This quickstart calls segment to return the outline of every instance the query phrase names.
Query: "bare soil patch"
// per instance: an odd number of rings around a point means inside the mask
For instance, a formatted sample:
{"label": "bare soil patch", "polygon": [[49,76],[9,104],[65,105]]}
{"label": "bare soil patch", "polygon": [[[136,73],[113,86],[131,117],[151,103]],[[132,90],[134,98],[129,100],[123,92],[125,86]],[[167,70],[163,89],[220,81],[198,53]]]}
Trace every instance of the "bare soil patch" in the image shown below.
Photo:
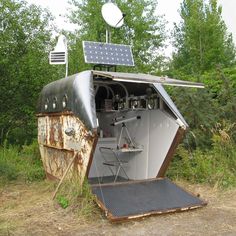
{"label": "bare soil patch", "polygon": [[97,208],[97,213],[86,219],[79,217],[75,211],[71,208],[63,209],[51,200],[54,187],[52,183],[44,182],[29,184],[12,184],[0,189],[0,235],[107,235],[172,235],[236,235],[236,189],[224,191],[212,188],[202,185],[191,185],[185,182],[178,182],[179,185],[196,194],[200,194],[201,198],[208,202],[208,206],[200,209],[187,212],[155,216],[137,220],[116,224],[110,223],[104,216],[102,212]]}

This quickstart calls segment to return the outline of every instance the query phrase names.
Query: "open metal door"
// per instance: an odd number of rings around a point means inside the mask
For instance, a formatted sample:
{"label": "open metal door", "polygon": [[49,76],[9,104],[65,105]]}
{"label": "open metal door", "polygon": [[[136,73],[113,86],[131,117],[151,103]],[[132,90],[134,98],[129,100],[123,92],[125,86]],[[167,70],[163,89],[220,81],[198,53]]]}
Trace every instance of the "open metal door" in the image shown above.
{"label": "open metal door", "polygon": [[109,78],[115,81],[119,81],[137,83],[141,83],[158,84],[174,86],[183,87],[202,88],[204,88],[204,84],[196,82],[179,80],[166,77],[161,77],[148,74],[136,73],[124,73],[120,72],[102,71],[94,71],[96,70],[92,71],[92,72],[94,76],[98,76],[102,77]]}
{"label": "open metal door", "polygon": [[133,219],[156,214],[162,214],[166,213],[184,211],[201,207],[208,204],[192,194],[187,192],[166,178],[162,178],[160,179],[156,179],[140,181],[134,181],[122,183],[117,183],[98,185],[92,185],[92,192],[95,194],[97,203],[105,212],[108,219],[112,221],[120,221]]}

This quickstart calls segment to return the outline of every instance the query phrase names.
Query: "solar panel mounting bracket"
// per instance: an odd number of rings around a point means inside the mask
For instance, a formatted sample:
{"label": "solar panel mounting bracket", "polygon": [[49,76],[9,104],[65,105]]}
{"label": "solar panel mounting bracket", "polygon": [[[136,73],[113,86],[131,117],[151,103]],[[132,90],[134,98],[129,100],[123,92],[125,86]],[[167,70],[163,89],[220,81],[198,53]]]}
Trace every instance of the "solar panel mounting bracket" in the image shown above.
{"label": "solar panel mounting bracket", "polygon": [[96,64],[93,66],[93,70],[107,71],[111,71],[116,72],[116,70],[117,66],[115,65],[108,65],[100,64]]}

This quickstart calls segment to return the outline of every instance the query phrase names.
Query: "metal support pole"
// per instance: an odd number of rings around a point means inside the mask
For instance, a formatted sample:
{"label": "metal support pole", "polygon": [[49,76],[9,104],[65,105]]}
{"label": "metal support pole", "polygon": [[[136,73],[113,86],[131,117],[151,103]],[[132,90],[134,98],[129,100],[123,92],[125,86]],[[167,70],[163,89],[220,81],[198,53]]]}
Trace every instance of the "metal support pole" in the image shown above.
{"label": "metal support pole", "polygon": [[66,73],[65,77],[68,77],[68,52],[66,52]]}
{"label": "metal support pole", "polygon": [[65,42],[66,54],[66,76],[64,77],[68,77],[68,50],[67,39],[65,36],[65,40],[64,44]]}
{"label": "metal support pole", "polygon": [[108,27],[107,26],[106,33],[106,43],[111,43],[111,33]]}

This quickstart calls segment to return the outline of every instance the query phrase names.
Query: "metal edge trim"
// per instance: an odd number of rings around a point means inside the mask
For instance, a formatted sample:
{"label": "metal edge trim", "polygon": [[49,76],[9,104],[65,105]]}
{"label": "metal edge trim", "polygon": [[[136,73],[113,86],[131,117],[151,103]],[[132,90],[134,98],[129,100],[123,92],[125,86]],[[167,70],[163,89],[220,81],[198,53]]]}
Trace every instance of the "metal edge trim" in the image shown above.
{"label": "metal edge trim", "polygon": [[164,176],[171,161],[172,160],[177,148],[179,144],[182,140],[186,131],[186,130],[180,127],[177,131],[174,139],[171,145],[163,162],[160,169],[159,170],[157,176],[157,178],[161,177],[165,177]]}
{"label": "metal edge trim", "polygon": [[95,134],[95,140],[93,142],[93,146],[91,151],[89,160],[86,171],[85,176],[87,179],[88,177],[89,173],[92,163],[94,155],[95,150],[97,145],[98,140],[98,136],[96,132]]}
{"label": "metal edge trim", "polygon": [[102,186],[104,187],[109,186],[127,185],[137,183],[150,182],[161,179],[166,179],[163,177],[157,177],[159,178],[154,178],[139,180],[126,181],[122,182],[116,182],[101,184],[91,184],[92,187],[96,188]]}
{"label": "metal edge trim", "polygon": [[168,210],[159,211],[155,211],[143,214],[135,215],[131,216],[127,216],[117,217],[114,216],[109,213],[108,212],[107,218],[113,223],[117,223],[131,220],[135,219],[142,218],[154,215],[170,214],[171,213],[182,212],[197,209],[202,207],[206,205],[205,203],[201,203],[203,204],[195,205],[189,205],[185,207],[181,208],[175,208]]}

